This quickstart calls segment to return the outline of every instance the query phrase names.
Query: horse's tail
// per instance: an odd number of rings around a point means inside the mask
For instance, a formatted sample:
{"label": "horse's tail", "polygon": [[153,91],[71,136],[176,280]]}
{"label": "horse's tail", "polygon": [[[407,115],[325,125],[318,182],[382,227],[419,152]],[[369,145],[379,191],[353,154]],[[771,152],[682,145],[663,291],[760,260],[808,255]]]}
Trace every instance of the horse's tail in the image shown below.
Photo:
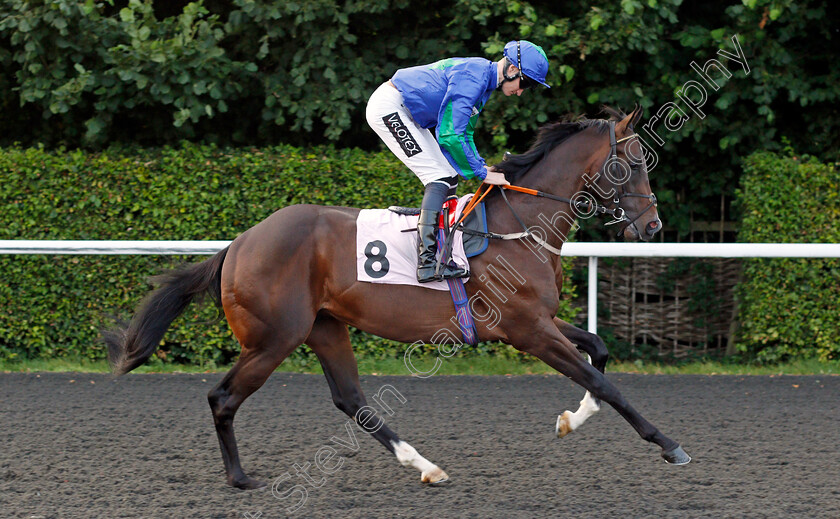
{"label": "horse's tail", "polygon": [[157,349],[167,329],[195,298],[208,293],[218,306],[221,302],[221,270],[228,248],[226,248],[208,260],[161,275],[152,280],[160,286],[141,302],[135,314],[127,326],[119,326],[103,333],[103,338],[108,348],[108,360],[114,375],[122,375],[143,364]]}

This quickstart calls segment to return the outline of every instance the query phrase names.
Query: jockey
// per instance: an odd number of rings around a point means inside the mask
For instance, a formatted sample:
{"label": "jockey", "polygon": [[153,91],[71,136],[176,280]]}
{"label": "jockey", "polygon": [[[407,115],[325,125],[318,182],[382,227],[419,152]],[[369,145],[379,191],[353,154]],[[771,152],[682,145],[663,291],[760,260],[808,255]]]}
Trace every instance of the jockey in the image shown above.
{"label": "jockey", "polygon": [[434,63],[399,70],[373,93],[367,104],[366,117],[369,124],[395,155],[418,177],[425,187],[418,225],[419,242],[417,280],[421,282],[468,276],[467,270],[444,265],[442,274],[436,275],[436,232],[442,206],[447,197],[455,194],[459,174],[466,178],[479,178],[485,183],[499,185],[508,184],[503,174],[488,166],[475,148],[473,133],[479,114],[494,90],[500,89],[505,96],[521,95],[523,91],[538,84],[550,88],[545,82],[549,64],[542,48],[527,40],[508,42],[504,48],[504,57],[495,63],[483,58],[449,58]]}

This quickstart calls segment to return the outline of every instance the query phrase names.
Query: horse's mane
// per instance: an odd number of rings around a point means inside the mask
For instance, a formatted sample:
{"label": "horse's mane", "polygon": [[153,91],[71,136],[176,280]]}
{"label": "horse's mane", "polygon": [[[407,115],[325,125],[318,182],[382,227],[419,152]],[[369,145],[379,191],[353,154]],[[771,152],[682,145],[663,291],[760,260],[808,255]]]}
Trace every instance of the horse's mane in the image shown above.
{"label": "horse's mane", "polygon": [[602,111],[608,115],[610,119],[588,119],[582,116],[566,116],[559,121],[542,126],[538,131],[536,139],[528,151],[522,154],[514,155],[508,155],[499,163],[493,167],[504,172],[508,181],[514,183],[520,179],[538,162],[546,157],[553,149],[573,135],[593,126],[597,128],[599,133],[605,133],[608,129],[608,121],[624,119],[625,115],[619,110],[604,106]]}

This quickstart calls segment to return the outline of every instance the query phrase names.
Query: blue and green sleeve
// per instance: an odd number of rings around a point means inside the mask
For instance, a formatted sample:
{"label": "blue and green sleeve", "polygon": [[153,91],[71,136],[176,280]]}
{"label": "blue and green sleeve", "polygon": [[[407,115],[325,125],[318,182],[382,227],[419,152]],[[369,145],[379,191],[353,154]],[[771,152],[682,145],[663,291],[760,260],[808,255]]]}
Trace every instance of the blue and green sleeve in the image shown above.
{"label": "blue and green sleeve", "polygon": [[486,175],[485,161],[479,154],[475,146],[473,138],[474,130],[480,111],[483,107],[483,85],[466,85],[473,88],[466,88],[462,82],[457,89],[451,88],[446,97],[439,116],[439,122],[436,132],[438,142],[444,155],[456,171],[467,179],[474,178],[484,179]]}

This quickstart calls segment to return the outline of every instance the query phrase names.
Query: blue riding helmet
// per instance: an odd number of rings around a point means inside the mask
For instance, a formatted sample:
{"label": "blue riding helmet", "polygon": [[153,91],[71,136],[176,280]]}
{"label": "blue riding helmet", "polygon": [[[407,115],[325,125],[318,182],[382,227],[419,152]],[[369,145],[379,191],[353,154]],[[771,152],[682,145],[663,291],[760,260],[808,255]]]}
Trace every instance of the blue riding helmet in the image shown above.
{"label": "blue riding helmet", "polygon": [[511,41],[506,44],[504,48],[504,55],[510,63],[516,66],[528,78],[548,88],[551,88],[545,81],[549,66],[548,60],[544,51],[541,47],[526,40],[521,40],[517,41]]}

